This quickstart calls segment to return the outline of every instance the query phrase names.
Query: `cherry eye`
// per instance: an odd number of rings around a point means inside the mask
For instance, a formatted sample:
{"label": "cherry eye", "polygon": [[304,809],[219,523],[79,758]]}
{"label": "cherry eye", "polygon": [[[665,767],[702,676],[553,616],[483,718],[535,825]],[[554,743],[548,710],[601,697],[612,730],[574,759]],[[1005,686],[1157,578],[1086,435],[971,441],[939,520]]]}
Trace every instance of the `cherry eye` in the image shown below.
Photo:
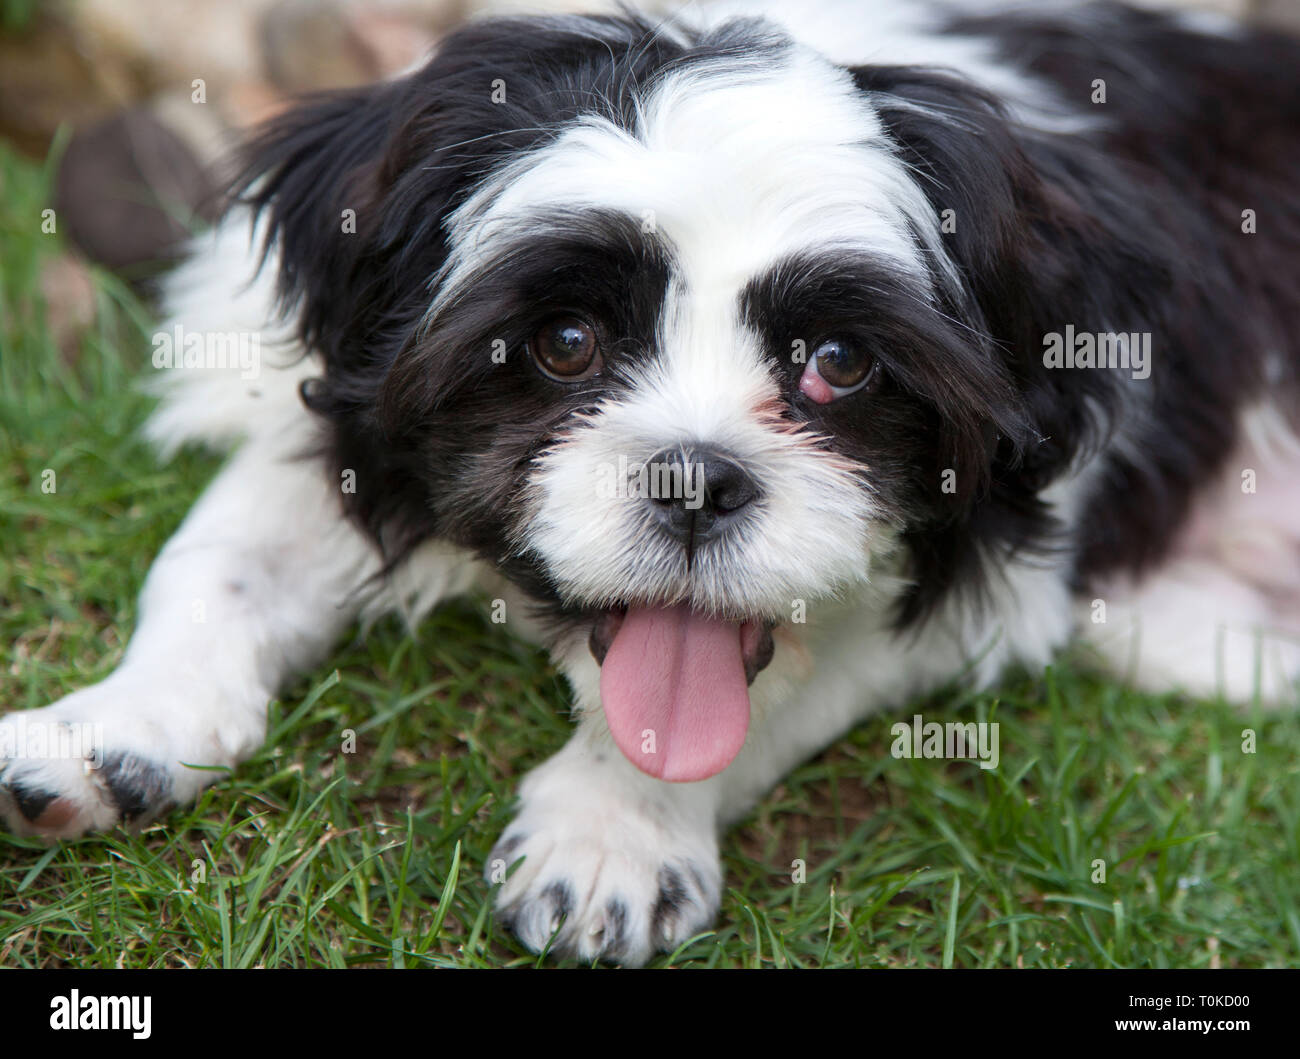
{"label": "cherry eye", "polygon": [[594,375],[601,367],[600,349],[595,328],[576,316],[562,316],[549,321],[534,334],[528,344],[531,354],[541,370],[549,376],[564,381],[577,381]]}
{"label": "cherry eye", "polygon": [[876,375],[876,360],[866,349],[849,341],[840,339],[828,339],[821,342],[814,350],[800,381],[800,391],[818,403],[826,403],[861,389],[873,381]]}

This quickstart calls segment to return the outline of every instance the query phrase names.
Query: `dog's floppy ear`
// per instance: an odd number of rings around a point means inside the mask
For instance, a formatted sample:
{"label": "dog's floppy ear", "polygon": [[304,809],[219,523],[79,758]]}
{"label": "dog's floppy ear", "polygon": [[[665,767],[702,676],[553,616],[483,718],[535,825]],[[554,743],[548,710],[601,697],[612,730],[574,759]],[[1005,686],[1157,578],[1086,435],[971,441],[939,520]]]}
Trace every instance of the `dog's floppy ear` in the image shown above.
{"label": "dog's floppy ear", "polygon": [[949,260],[956,266],[960,282],[948,294],[950,312],[990,338],[1017,382],[1034,433],[1000,452],[1003,475],[1019,474],[1025,487],[1043,486],[1068,465],[1077,446],[1095,438],[1101,425],[1084,418],[1107,405],[1118,380],[1109,372],[1079,373],[1047,370],[1043,363],[1044,337],[1070,324],[1080,331],[1139,330],[1141,322],[1159,318],[1172,281],[1164,262],[1177,257],[1169,247],[1157,246],[1144,199],[1112,192],[1118,176],[1107,170],[1082,133],[1067,136],[1028,128],[1010,117],[994,97],[954,75],[916,67],[864,67],[853,70],[855,81],[870,97],[887,130],[933,206]]}
{"label": "dog's floppy ear", "polygon": [[1033,182],[1032,170],[1014,138],[996,99],[953,74],[921,67],[868,66],[851,70],[855,82],[868,96],[900,154],[915,175],[941,222],[949,255],[969,274],[990,271],[1014,236],[1014,216],[1018,199]]}
{"label": "dog's floppy ear", "polygon": [[[990,494],[967,514],[982,538],[1011,554],[1052,546],[1054,519],[1040,496],[1044,487],[1069,470],[1082,450],[1100,444],[1110,424],[1103,417],[1117,405],[1118,372],[1050,370],[1044,363],[1044,338],[1070,324],[1080,331],[1144,330],[1164,315],[1171,279],[1163,262],[1177,256],[1158,244],[1142,197],[1114,192],[1118,179],[1084,137],[1030,128],[1009,115],[994,97],[954,74],[917,67],[862,67],[851,71],[932,206],[945,255],[956,274],[934,269],[945,313],[958,320],[1013,381],[1024,430],[1014,433],[991,426]],[[973,526],[941,523],[911,533],[919,586],[950,583],[986,560],[969,547]],[[904,620],[919,616],[936,602],[920,587],[904,605]]]}
{"label": "dog's floppy ear", "polygon": [[357,285],[365,283],[362,263],[372,250],[374,212],[397,88],[393,83],[308,97],[264,125],[243,149],[243,167],[232,188],[232,199],[250,207],[259,218],[265,253],[277,263],[281,307],[296,312],[304,340],[330,357],[331,338],[341,333],[335,315],[346,306],[359,304]]}

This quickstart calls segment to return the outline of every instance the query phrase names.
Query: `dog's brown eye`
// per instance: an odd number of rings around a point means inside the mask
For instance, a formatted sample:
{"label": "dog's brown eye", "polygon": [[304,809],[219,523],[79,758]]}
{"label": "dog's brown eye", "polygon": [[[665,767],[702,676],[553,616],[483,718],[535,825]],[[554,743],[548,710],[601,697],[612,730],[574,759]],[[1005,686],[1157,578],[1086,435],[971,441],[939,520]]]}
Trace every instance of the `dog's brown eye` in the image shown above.
{"label": "dog's brown eye", "polygon": [[874,367],[874,357],[861,347],[839,340],[831,339],[818,346],[814,353],[818,374],[831,387],[837,390],[848,390],[864,382]]}
{"label": "dog's brown eye", "polygon": [[550,321],[538,330],[529,343],[531,354],[542,371],[555,378],[565,381],[577,381],[594,375],[601,367],[600,349],[595,330],[591,325],[576,317],[564,316]]}

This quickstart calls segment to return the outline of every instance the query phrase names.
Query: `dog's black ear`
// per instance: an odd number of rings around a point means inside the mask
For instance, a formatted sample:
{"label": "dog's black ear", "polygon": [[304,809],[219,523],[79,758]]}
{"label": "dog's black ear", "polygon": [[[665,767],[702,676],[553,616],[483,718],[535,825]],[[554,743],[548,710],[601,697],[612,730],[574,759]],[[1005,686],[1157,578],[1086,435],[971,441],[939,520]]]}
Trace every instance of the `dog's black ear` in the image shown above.
{"label": "dog's black ear", "polygon": [[851,70],[856,86],[867,93],[887,132],[933,206],[951,258],[960,263],[968,275],[987,273],[999,262],[1014,237],[1017,200],[1033,184],[1033,170],[1013,137],[997,99],[954,75],[921,67],[869,66]]}
{"label": "dog's black ear", "polygon": [[[1011,117],[995,97],[953,74],[916,67],[862,67],[851,71],[933,208],[946,258],[956,273],[934,267],[935,288],[942,292],[943,308],[1013,381],[1021,429],[1006,430],[989,423],[989,493],[957,522],[939,522],[910,534],[920,586],[953,584],[986,561],[968,545],[975,536],[1010,555],[1053,545],[1055,523],[1041,496],[1043,488],[1069,470],[1083,450],[1101,444],[1109,430],[1108,412],[1120,406],[1118,372],[1052,370],[1044,363],[1044,338],[1069,326],[1093,332],[1147,330],[1166,315],[1171,278],[1166,263],[1178,258],[1152,229],[1148,203],[1138,194],[1115,190],[1122,179],[1108,169],[1105,155],[1086,137],[1031,128]],[[904,605],[903,620],[919,617],[936,602],[921,586]]]}
{"label": "dog's black ear", "polygon": [[1012,373],[1032,431],[1021,438],[1004,438],[999,457],[1003,479],[1016,475],[1025,488],[1040,488],[1068,466],[1079,448],[1100,437],[1106,425],[1087,418],[1111,406],[1119,380],[1113,372],[1048,371],[1043,362],[1044,337],[1072,324],[1079,331],[1141,330],[1162,316],[1172,282],[1167,263],[1179,256],[1152,230],[1150,204],[1140,193],[1115,191],[1120,179],[1084,132],[1073,135],[1036,130],[1014,120],[994,97],[954,75],[916,67],[864,67],[852,71],[857,85],[869,95],[888,132],[931,203],[949,261],[956,265],[958,282],[947,289],[948,310],[991,340],[990,347]]}
{"label": "dog's black ear", "polygon": [[394,108],[394,83],[310,96],[264,125],[243,148],[242,168],[232,187],[232,200],[252,208],[262,225],[263,253],[277,261],[281,307],[296,314],[304,340],[329,356],[332,337],[341,334],[335,314],[358,303],[357,281],[365,282],[362,263],[371,251],[377,196]]}

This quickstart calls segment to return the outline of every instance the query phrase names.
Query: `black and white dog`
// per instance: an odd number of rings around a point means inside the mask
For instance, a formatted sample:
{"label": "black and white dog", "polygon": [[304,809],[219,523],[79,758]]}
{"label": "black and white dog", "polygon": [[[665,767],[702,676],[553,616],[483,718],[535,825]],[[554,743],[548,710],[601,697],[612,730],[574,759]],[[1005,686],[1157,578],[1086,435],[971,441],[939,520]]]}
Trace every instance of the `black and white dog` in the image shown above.
{"label": "black and white dog", "polygon": [[99,724],[98,764],[12,757],[0,797],[10,827],[60,837],[144,818],[192,798],[214,775],[187,765],[234,766],[264,739],[266,702],[290,675],[316,663],[353,620],[396,608],[415,619],[442,598],[474,588],[504,602],[510,627],[543,641],[571,681],[578,725],[570,744],[529,776],[494,859],[514,865],[497,905],[524,943],[578,955],[638,964],[708,925],[720,902],[719,834],[784,774],[868,715],[958,678],[988,684],[1011,662],[1038,668],[1074,636],[1090,640],[1117,675],[1144,687],[1287,704],[1300,666],[1300,42],[1208,17],[1169,16],[1120,7],[820,0],[695,6],[665,20],[634,15],[478,22],[449,37],[427,65],[393,82],[308,102],[277,120],[253,143],[238,205],[171,283],[172,328],[201,337],[257,334],[261,365],[175,356],[149,433],[167,450],[192,441],[232,449],[231,459],[158,559],[143,591],[139,627],[111,678],[4,724]]}

